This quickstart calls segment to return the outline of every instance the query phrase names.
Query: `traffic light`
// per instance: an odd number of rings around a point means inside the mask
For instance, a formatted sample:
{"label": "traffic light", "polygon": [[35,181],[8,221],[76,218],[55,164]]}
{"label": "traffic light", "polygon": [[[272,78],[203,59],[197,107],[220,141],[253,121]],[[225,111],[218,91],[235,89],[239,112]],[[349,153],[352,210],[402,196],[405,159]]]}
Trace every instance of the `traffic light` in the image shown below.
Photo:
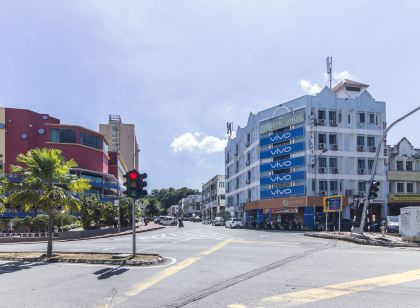
{"label": "traffic light", "polygon": [[143,197],[147,195],[148,194],[146,189],[144,188],[147,186],[147,182],[145,180],[147,177],[147,173],[142,173],[144,174],[139,174],[139,197]]}
{"label": "traffic light", "polygon": [[124,176],[125,179],[126,177],[126,182],[122,185],[126,186],[126,190],[124,192],[125,195],[132,198],[137,199],[139,198],[138,194],[139,188],[139,183],[140,175],[136,170],[132,170],[127,172]]}
{"label": "traffic light", "polygon": [[377,194],[379,190],[380,182],[374,181],[370,187],[369,192],[369,199],[374,199],[378,197],[378,194]]}

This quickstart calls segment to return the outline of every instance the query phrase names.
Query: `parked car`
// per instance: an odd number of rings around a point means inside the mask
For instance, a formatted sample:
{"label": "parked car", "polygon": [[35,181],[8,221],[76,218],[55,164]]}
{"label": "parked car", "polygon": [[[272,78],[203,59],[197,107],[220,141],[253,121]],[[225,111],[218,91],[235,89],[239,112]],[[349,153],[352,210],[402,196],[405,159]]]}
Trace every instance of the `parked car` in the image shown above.
{"label": "parked car", "polygon": [[239,219],[231,218],[225,222],[225,227],[228,228],[243,228],[244,226],[244,225],[241,219]]}
{"label": "parked car", "polygon": [[[341,219],[340,231],[344,231],[348,232],[351,231],[352,225],[353,224],[352,220],[346,219]],[[338,231],[339,228],[338,219],[329,219],[328,222],[328,231],[334,231],[334,230]],[[324,218],[315,222],[313,229],[316,231],[325,231],[325,218]]]}
{"label": "parked car", "polygon": [[400,217],[398,216],[387,216],[386,221],[386,231],[392,233],[399,233],[400,221]]}
{"label": "parked car", "polygon": [[174,226],[177,225],[177,219],[175,217],[169,216],[161,216],[161,218],[159,222],[160,225],[170,225]]}
{"label": "parked car", "polygon": [[201,217],[199,216],[195,216],[191,218],[192,223],[193,222],[197,222],[201,221]]}
{"label": "parked car", "polygon": [[225,222],[224,218],[222,217],[215,217],[215,218],[212,223],[213,226],[223,226]]}
{"label": "parked car", "polygon": [[205,218],[203,219],[202,220],[202,224],[211,224],[212,223],[211,219]]}

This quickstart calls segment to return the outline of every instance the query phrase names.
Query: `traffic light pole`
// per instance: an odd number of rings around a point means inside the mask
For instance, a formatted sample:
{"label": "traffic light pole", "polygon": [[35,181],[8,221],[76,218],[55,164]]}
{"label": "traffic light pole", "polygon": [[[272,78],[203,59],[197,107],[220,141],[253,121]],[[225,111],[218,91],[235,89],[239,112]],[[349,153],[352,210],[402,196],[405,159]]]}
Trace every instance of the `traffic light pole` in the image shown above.
{"label": "traffic light pole", "polygon": [[[382,145],[383,142],[387,134],[393,126],[394,126],[401,121],[413,114],[419,110],[420,110],[420,107],[418,107],[413,110],[402,117],[393,122],[384,132],[381,137],[377,145],[375,158],[372,170],[371,171],[370,179],[369,184],[369,191],[373,184],[377,166],[379,155]],[[354,228],[351,234],[354,236],[363,236],[364,229],[366,217],[366,214],[367,206],[369,202],[369,195],[364,201],[362,215],[360,225],[359,227]]]}
{"label": "traffic light pole", "polygon": [[133,243],[132,244],[133,248],[133,252],[132,254],[134,258],[136,255],[136,225],[135,208],[135,198],[132,198],[133,202],[132,209],[132,232],[133,230],[132,239]]}

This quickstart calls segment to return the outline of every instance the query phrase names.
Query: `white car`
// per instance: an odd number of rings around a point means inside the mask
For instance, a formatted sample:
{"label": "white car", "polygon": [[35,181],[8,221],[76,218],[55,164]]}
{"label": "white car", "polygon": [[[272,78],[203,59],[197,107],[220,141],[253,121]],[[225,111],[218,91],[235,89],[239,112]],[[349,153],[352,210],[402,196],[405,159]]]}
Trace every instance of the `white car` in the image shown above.
{"label": "white car", "polygon": [[177,224],[177,219],[175,217],[167,216],[162,216],[159,218],[161,218],[159,222],[159,224],[164,225],[171,225],[173,226]]}
{"label": "white car", "polygon": [[232,219],[227,220],[225,224],[225,227],[228,228],[241,228],[243,227],[243,223],[242,220],[238,219],[230,218]]}

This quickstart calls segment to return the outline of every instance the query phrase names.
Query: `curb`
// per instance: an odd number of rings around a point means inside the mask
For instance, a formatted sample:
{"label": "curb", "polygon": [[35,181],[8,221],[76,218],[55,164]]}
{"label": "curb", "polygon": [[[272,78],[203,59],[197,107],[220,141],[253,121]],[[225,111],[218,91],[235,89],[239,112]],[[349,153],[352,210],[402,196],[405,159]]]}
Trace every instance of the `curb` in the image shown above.
{"label": "curb", "polygon": [[401,243],[391,242],[384,240],[376,239],[378,240],[368,239],[364,239],[338,235],[317,233],[305,233],[304,236],[328,239],[340,240],[350,242],[361,245],[380,246],[384,247],[405,248],[420,248],[420,245],[409,243]]}

